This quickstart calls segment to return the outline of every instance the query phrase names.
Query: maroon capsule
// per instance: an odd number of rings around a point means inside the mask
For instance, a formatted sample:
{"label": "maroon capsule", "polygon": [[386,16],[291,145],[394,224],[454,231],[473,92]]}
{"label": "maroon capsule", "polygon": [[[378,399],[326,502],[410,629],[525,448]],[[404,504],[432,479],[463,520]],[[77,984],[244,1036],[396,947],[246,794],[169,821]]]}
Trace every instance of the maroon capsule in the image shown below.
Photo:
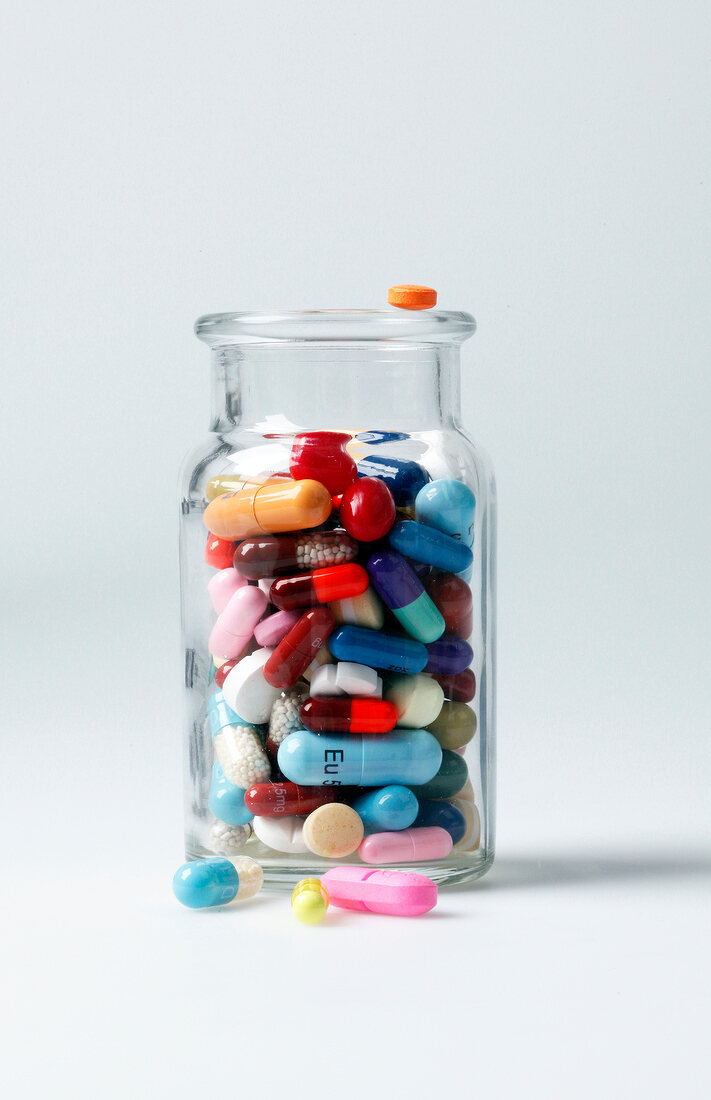
{"label": "maroon capsule", "polygon": [[318,608],[305,613],[291,629],[271,654],[264,667],[263,674],[268,683],[283,690],[293,686],[306,670],[318,651],[326,641],[335,627],[335,617],[329,608]]}
{"label": "maroon capsule", "polygon": [[473,625],[472,612],[472,594],[468,583],[462,578],[451,573],[439,573],[428,577],[424,583],[425,589],[444,619],[446,631],[466,639],[470,637]]}
{"label": "maroon capsule", "polygon": [[245,793],[244,799],[246,808],[256,816],[270,816],[308,814],[321,805],[335,801],[340,797],[335,787],[318,787],[300,786],[289,781],[281,783],[273,782],[253,785]]}
{"label": "maroon capsule", "polygon": [[329,530],[318,530],[292,535],[274,535],[254,536],[239,543],[234,552],[233,564],[240,574],[253,580],[290,574],[300,570],[312,570],[328,565],[339,565],[351,561],[357,556],[358,546],[342,529]]}
{"label": "maroon capsule", "polygon": [[305,727],[315,732],[348,733],[387,733],[395,728],[398,718],[398,712],[393,704],[381,699],[341,697],[320,697],[307,699],[300,708],[300,717]]}
{"label": "maroon capsule", "polygon": [[432,678],[436,680],[442,687],[446,698],[455,702],[469,702],[474,699],[476,691],[476,678],[472,669],[466,669],[458,673],[449,675],[432,674]]}
{"label": "maroon capsule", "polygon": [[368,586],[369,580],[366,570],[356,562],[317,569],[311,573],[279,578],[271,585],[269,599],[277,607],[287,611],[354,597],[363,593]]}

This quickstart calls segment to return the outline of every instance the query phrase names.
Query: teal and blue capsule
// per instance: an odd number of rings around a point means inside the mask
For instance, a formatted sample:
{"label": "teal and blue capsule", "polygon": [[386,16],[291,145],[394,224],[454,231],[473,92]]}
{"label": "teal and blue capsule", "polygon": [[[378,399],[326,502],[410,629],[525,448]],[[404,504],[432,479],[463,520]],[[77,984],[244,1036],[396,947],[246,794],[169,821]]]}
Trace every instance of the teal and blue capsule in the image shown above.
{"label": "teal and blue capsule", "polygon": [[302,786],[328,785],[377,786],[392,784],[408,786],[427,783],[437,775],[442,759],[442,750],[434,736],[425,730],[415,729],[374,736],[350,734],[346,736],[316,734],[306,730],[297,730],[287,736],[278,749],[278,766],[283,775],[289,780]]}
{"label": "teal and blue capsule", "polygon": [[332,655],[337,661],[350,661],[383,670],[414,674],[422,671],[429,659],[425,645],[415,640],[388,635],[378,631],[356,626],[348,625],[337,630],[330,636],[328,644]]}
{"label": "teal and blue capsule", "polygon": [[468,769],[463,756],[451,750],[443,750],[441,764],[436,774],[423,784],[416,785],[408,784],[412,789],[421,805],[423,801],[429,800],[446,799],[456,796],[466,783],[468,776]]}
{"label": "teal and blue capsule", "polygon": [[368,560],[366,568],[375,590],[407,632],[418,641],[426,644],[435,641],[443,634],[445,627],[444,619],[424,588],[414,571],[401,555],[393,551],[384,550],[372,554]]}
{"label": "teal and blue capsule", "polygon": [[467,823],[463,813],[457,807],[446,801],[422,800],[419,804],[418,814],[414,822],[414,828],[435,826],[443,828],[451,834],[453,846],[457,844],[465,835]]}
{"label": "teal and blue capsule", "polygon": [[401,554],[427,565],[456,574],[461,574],[472,566],[473,554],[470,548],[453,537],[425,524],[408,520],[395,523],[388,537],[391,546]]}
{"label": "teal and blue capsule", "polygon": [[422,489],[429,481],[429,476],[426,470],[417,462],[376,454],[366,456],[357,463],[358,477],[374,477],[384,481],[392,493],[396,506],[400,507],[411,505]]}
{"label": "teal and blue capsule", "polygon": [[419,806],[417,798],[409,788],[401,785],[389,785],[378,789],[369,791],[357,797],[351,804],[362,820],[366,833],[378,832],[398,831],[409,828],[417,817]]}
{"label": "teal and blue capsule", "polygon": [[236,826],[246,824],[252,821],[254,815],[246,808],[244,799],[245,791],[228,780],[221,765],[216,761],[213,765],[208,801],[208,806],[210,811],[216,819],[230,825]]}

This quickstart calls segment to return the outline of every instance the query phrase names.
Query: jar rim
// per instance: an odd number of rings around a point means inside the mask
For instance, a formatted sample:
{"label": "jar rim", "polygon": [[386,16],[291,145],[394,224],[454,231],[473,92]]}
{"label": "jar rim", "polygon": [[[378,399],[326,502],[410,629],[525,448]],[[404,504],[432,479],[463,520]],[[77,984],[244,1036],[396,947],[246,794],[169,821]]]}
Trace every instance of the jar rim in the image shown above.
{"label": "jar rim", "polygon": [[276,312],[246,311],[210,314],[199,317],[195,324],[196,336],[211,346],[215,347],[246,343],[297,342],[343,342],[402,341],[430,344],[460,343],[475,333],[476,322],[468,312],[429,310],[420,311],[361,309],[317,309]]}

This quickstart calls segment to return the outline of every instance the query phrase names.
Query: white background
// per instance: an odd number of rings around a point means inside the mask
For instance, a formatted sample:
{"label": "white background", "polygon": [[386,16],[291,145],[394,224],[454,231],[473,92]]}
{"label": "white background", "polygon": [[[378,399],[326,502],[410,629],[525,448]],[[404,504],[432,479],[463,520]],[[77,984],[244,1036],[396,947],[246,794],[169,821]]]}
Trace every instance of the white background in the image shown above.
{"label": "white background", "polygon": [[[708,1097],[710,854],[709,531],[709,7],[701,2],[561,2],[159,3],[15,5],[1,35],[4,209],[2,290],[4,537],[3,545],[2,934],[2,1097],[386,1096]],[[189,914],[171,899],[170,878],[181,858],[180,715],[175,482],[181,455],[200,440],[208,424],[208,353],[190,332],[196,315],[225,309],[382,306],[387,285],[404,280],[437,286],[442,307],[473,311],[481,328],[464,353],[464,422],[493,455],[500,487],[499,860],[477,888],[443,894],[436,913],[417,922],[333,914],[315,930],[296,925],[283,896],[263,896],[241,910]]]}

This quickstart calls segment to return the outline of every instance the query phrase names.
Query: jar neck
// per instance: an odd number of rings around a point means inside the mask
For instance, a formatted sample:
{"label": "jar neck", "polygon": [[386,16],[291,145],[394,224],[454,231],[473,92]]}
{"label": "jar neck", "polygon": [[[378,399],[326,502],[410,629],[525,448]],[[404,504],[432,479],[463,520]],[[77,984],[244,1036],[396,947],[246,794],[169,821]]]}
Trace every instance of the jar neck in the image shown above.
{"label": "jar neck", "polygon": [[263,434],[323,428],[361,431],[374,429],[420,432],[458,426],[460,413],[460,368],[458,345],[405,345],[385,342],[371,345],[275,344],[245,344],[213,349],[212,431],[227,433],[240,425],[258,428]]}

